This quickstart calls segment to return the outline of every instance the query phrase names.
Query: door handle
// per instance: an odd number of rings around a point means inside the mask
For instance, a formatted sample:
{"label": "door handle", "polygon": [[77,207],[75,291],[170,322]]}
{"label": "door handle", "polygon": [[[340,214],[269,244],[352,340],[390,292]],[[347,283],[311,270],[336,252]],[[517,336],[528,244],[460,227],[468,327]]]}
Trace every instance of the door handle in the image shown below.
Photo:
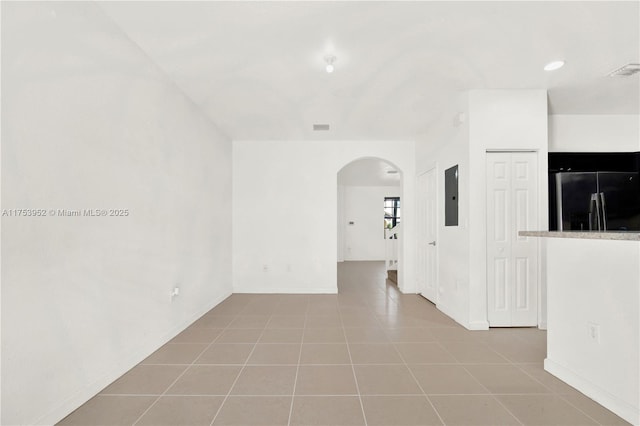
{"label": "door handle", "polygon": [[436,246],[436,241],[431,241],[433,242],[429,242],[428,244],[434,246]]}

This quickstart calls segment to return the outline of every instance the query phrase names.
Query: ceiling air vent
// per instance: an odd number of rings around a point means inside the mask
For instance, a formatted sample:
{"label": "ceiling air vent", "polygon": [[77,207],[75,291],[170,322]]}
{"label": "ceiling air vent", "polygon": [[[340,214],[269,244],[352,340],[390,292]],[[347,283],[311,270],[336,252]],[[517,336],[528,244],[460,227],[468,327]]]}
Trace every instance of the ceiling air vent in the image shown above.
{"label": "ceiling air vent", "polygon": [[608,76],[612,77],[617,76],[626,77],[631,76],[635,74],[640,73],[640,64],[634,63],[629,63],[609,73]]}
{"label": "ceiling air vent", "polygon": [[330,125],[328,124],[313,124],[313,131],[326,131],[330,130]]}

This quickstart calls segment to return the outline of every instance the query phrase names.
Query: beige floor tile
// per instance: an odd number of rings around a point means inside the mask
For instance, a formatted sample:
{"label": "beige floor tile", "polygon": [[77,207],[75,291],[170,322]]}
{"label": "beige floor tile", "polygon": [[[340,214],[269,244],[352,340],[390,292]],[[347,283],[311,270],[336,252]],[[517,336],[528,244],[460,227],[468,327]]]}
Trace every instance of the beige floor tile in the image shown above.
{"label": "beige floor tile", "polygon": [[303,342],[306,343],[346,343],[345,333],[342,328],[307,328],[304,333]]}
{"label": "beige floor tile", "polygon": [[334,366],[330,365],[324,366],[306,366],[302,365],[299,368],[295,391],[297,395],[357,395],[357,390],[351,366]]}
{"label": "beige floor tile", "polygon": [[376,327],[381,326],[374,315],[352,314],[344,314],[340,316],[344,327],[369,327],[371,326]]}
{"label": "beige floor tile", "polygon": [[427,399],[423,396],[364,396],[362,400],[366,418],[367,425],[374,426],[406,426],[413,425],[417,426],[438,425],[443,424]]}
{"label": "beige floor tile", "polygon": [[437,342],[426,342],[422,343],[396,343],[395,345],[403,358],[408,364],[416,364],[423,363],[427,364],[436,363],[459,363],[456,359]]}
{"label": "beige floor tile", "polygon": [[256,343],[259,339],[263,331],[262,329],[227,329],[220,335],[216,341],[216,343]]}
{"label": "beige floor tile", "polygon": [[337,314],[332,314],[330,315],[308,315],[306,319],[305,328],[338,328],[342,326],[340,318]]}
{"label": "beige floor tile", "polygon": [[547,335],[546,330],[542,330],[535,327],[529,327],[527,328],[515,328],[511,329],[513,332],[514,337],[520,339],[528,344],[535,345],[546,349],[547,339]]}
{"label": "beige floor tile", "polygon": [[115,381],[101,392],[103,394],[126,394],[157,395],[162,394],[187,367],[186,365],[138,365]]}
{"label": "beige floor tile", "polygon": [[307,316],[339,316],[339,311],[337,305],[330,306],[325,304],[315,305],[310,303],[307,309]]}
{"label": "beige floor tile", "polygon": [[397,306],[383,306],[385,307],[376,309],[377,318],[379,323],[381,327],[386,328],[403,328],[407,327],[407,323],[403,320],[403,317],[398,313],[401,312],[401,308]]}
{"label": "beige floor tile", "polygon": [[378,327],[345,327],[345,333],[348,343],[390,343],[389,337],[385,333],[383,329]]}
{"label": "beige floor tile", "polygon": [[280,294],[280,301],[279,306],[284,305],[290,304],[301,305],[305,306],[308,305],[310,298],[314,296],[307,294]]}
{"label": "beige floor tile", "polygon": [[208,344],[193,344],[189,343],[173,344],[169,343],[159,349],[142,362],[144,364],[190,364],[207,348]]}
{"label": "beige floor tile", "polygon": [[441,327],[431,328],[430,331],[435,340],[440,341],[458,340],[471,341],[476,341],[473,333],[476,332],[467,330],[462,327],[458,326],[459,327]]}
{"label": "beige floor tile", "polygon": [[246,304],[245,302],[237,302],[225,303],[226,301],[220,304],[207,313],[213,315],[227,315],[229,316],[238,314],[245,308]]}
{"label": "beige floor tile", "polygon": [[303,335],[303,329],[288,328],[284,329],[275,329],[266,328],[263,332],[260,338],[259,343],[301,343]]}
{"label": "beige floor tile", "polygon": [[542,363],[535,363],[531,364],[517,364],[515,365],[527,374],[548,388],[554,393],[563,394],[569,394],[577,392],[574,388],[544,370]]}
{"label": "beige floor tile", "polygon": [[270,426],[287,425],[290,411],[292,397],[264,396],[230,396],[224,403],[213,424],[215,425],[252,426]]}
{"label": "beige floor tile", "polygon": [[389,328],[384,330],[385,332],[392,342],[401,343],[431,342],[435,340],[435,339],[431,331],[433,329],[423,328]]}
{"label": "beige floor tile", "polygon": [[136,426],[173,426],[177,425],[192,426],[206,426],[210,425],[225,397],[217,396],[162,396],[151,408],[136,424]]}
{"label": "beige floor tile", "polygon": [[267,329],[277,329],[304,328],[306,319],[305,315],[273,315],[267,325]]}
{"label": "beige floor tile", "polygon": [[[523,334],[515,329],[510,333],[503,332],[496,334],[485,334],[477,339],[482,341],[493,350],[501,354],[512,362],[521,363],[527,363],[542,362],[546,356],[546,342],[541,345],[535,342],[529,342],[522,338],[517,337]],[[527,335],[535,336],[536,335],[527,332]]]}
{"label": "beige floor tile", "polygon": [[[64,420],[62,424],[130,424],[143,414],[140,424],[206,424],[236,379],[228,404],[220,409],[215,424],[287,424],[292,400],[291,393],[296,392],[292,424],[360,424],[364,422],[356,385],[361,387],[368,424],[431,424],[425,403],[432,402],[447,424],[519,424],[497,398],[510,405],[523,423],[548,424],[594,422],[610,425],[626,424],[622,419],[546,372],[541,368],[546,350],[546,331],[530,328],[516,328],[467,331],[419,296],[400,293],[395,285],[385,284],[383,264],[374,262],[343,262],[338,267],[339,295],[279,295],[234,294],[210,311],[139,365],[104,390],[118,394],[100,394]],[[218,392],[222,395],[164,396],[144,414],[146,409],[175,382],[172,392],[183,387],[189,392]],[[195,366],[145,364],[149,362],[190,363],[196,355]],[[342,364],[303,364],[307,362],[346,362]],[[250,365],[244,366],[255,347]],[[199,357],[197,352],[210,345]],[[297,366],[299,356],[303,365]]]}
{"label": "beige floor tile", "polygon": [[338,294],[317,294],[319,295],[314,295],[310,296],[309,303],[309,304],[313,304],[336,305],[338,300]]}
{"label": "beige floor tile", "polygon": [[363,302],[356,295],[355,298],[357,300],[351,301],[352,297],[341,299],[339,301],[339,305],[338,309],[341,315],[374,316],[376,314],[366,306],[359,303],[359,302]]}
{"label": "beige floor tile", "polygon": [[224,328],[228,326],[236,317],[235,315],[219,315],[207,313],[195,322],[192,326],[193,327],[218,328]]}
{"label": "beige floor tile", "polygon": [[306,343],[302,345],[302,351],[300,360],[300,364],[351,364],[348,347],[346,344],[308,344]]}
{"label": "beige floor tile", "polygon": [[521,423],[492,396],[488,395],[470,395],[464,396],[460,396],[430,396],[429,398],[446,425],[459,426],[491,426],[518,425]]}
{"label": "beige floor tile", "polygon": [[252,302],[246,305],[244,309],[240,311],[240,315],[272,315],[276,313],[279,304],[277,301],[269,302],[261,302]]}
{"label": "beige floor tile", "polygon": [[191,326],[185,330],[174,338],[168,343],[204,343],[208,344],[211,343],[222,333],[223,329],[209,328],[199,328]]}
{"label": "beige floor tile", "polygon": [[271,316],[265,315],[239,315],[228,325],[228,329],[260,329],[264,328],[269,321]]}
{"label": "beige floor tile", "polygon": [[202,354],[195,362],[197,364],[239,364],[241,365],[245,363],[255,344],[222,344],[214,343],[206,350]]}
{"label": "beige floor tile", "polygon": [[156,399],[156,396],[115,396],[97,395],[86,403],[70,414],[57,424],[61,426],[105,426],[130,425],[134,423]]}
{"label": "beige floor tile", "polygon": [[514,415],[525,425],[548,426],[546,425],[569,426],[573,425],[580,426],[597,425],[598,423],[588,417],[559,396],[555,395],[500,395],[496,397],[507,407],[507,409]]}
{"label": "beige floor tile", "polygon": [[515,394],[538,393],[551,393],[548,389],[533,379],[518,368],[512,365],[468,365],[464,367],[484,386],[491,392],[497,394]]}
{"label": "beige floor tile", "polygon": [[356,365],[354,367],[359,389],[361,395],[385,395],[408,394],[422,394],[422,392],[409,370],[405,365]]}
{"label": "beige floor tile", "polygon": [[441,341],[440,344],[450,353],[454,356],[456,360],[462,363],[508,363],[509,361],[482,343],[469,341]]}
{"label": "beige floor tile", "polygon": [[222,366],[200,365],[193,365],[167,390],[167,395],[227,395],[237,377],[241,370],[241,366]]}
{"label": "beige floor tile", "polygon": [[403,364],[404,362],[393,344],[383,343],[371,343],[365,344],[355,343],[349,345],[352,361],[355,364]]}
{"label": "beige floor tile", "polygon": [[438,312],[431,316],[426,317],[425,319],[429,325],[427,326],[439,328],[444,327],[460,327],[460,325],[454,321],[454,320],[443,314]]}
{"label": "beige floor tile", "polygon": [[230,394],[237,395],[293,395],[293,392],[297,369],[297,366],[246,366],[242,371],[233,388]]}
{"label": "beige floor tile", "polygon": [[257,344],[247,362],[249,364],[269,364],[273,365],[290,364],[298,364],[300,349],[300,344]]}
{"label": "beige floor tile", "polygon": [[278,305],[274,312],[275,314],[280,315],[306,315],[308,308],[308,304],[287,303],[283,303]]}
{"label": "beige floor tile", "polygon": [[631,425],[629,423],[617,415],[591,399],[577,391],[571,393],[566,395],[562,395],[562,398],[602,425],[612,426]]}
{"label": "beige floor tile", "polygon": [[546,357],[546,348],[538,348],[532,345],[521,344],[520,346],[515,346],[511,345],[507,346],[497,345],[492,345],[491,348],[492,349],[513,363],[530,363],[543,361]]}
{"label": "beige floor tile", "polygon": [[290,425],[331,425],[333,426],[346,425],[352,426],[365,424],[359,399],[358,397],[344,396],[322,396],[318,397],[300,396],[294,398]]}
{"label": "beige floor tile", "polygon": [[487,394],[490,392],[485,388],[472,376],[467,371],[463,366],[455,365],[444,365],[434,364],[428,365],[422,364],[420,365],[410,365],[409,367],[418,382],[426,394]]}

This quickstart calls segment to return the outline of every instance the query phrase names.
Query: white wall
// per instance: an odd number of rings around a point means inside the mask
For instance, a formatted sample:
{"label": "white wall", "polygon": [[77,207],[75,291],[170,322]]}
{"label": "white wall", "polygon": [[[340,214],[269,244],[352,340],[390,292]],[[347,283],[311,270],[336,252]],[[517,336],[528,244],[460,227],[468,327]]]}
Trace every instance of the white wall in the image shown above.
{"label": "white wall", "polygon": [[[554,238],[545,238],[548,253],[549,328],[547,337],[548,345],[545,369],[633,424],[640,424],[640,312],[639,308],[640,258],[640,242]],[[590,337],[588,323],[599,325],[599,341]]]}
{"label": "white wall", "polygon": [[344,166],[354,160],[365,157],[376,157],[386,160],[399,168],[406,177],[402,190],[404,224],[404,238],[400,257],[399,285],[402,291],[415,292],[414,181],[415,172],[414,143],[406,141],[233,141],[233,272],[234,292],[335,293],[337,289],[337,173]]}
{"label": "white wall", "polygon": [[[2,424],[54,424],[231,293],[231,231],[229,226],[231,189],[231,144],[95,5],[87,2],[44,3],[19,2],[2,4],[2,208],[7,209],[129,209],[128,217],[2,217]],[[169,291],[179,284],[180,296],[171,304]]]}
{"label": "white wall", "polygon": [[[416,167],[419,174],[437,166],[439,211],[438,242],[438,308],[469,329],[487,329],[486,248],[486,150],[533,150],[538,152],[540,201],[539,210],[539,229],[547,229],[547,109],[546,90],[474,90],[461,94],[448,105],[443,107],[443,116],[430,132],[421,137],[417,145]],[[459,227],[444,227],[444,169],[459,164]],[[541,302],[545,297],[545,282],[541,280]],[[543,326],[546,313],[541,305],[540,321]],[[544,265],[541,265],[539,276],[544,278]]]}
{"label": "white wall", "polygon": [[640,151],[640,115],[549,115],[549,152],[633,152]]}
{"label": "white wall", "polygon": [[344,247],[344,261],[368,261],[385,260],[386,250],[384,235],[384,197],[400,196],[400,187],[387,186],[344,186],[344,199],[342,228],[338,227],[338,239],[343,241]]}
{"label": "white wall", "polygon": [[[468,98],[466,93],[460,93],[451,105],[443,106],[443,113],[429,133],[420,138],[416,146],[417,173],[420,174],[436,167],[437,208],[438,228],[437,226],[438,287],[436,305],[441,310],[461,324],[466,325],[468,321],[469,277],[469,231],[468,226],[469,204],[469,184],[470,180],[469,167]],[[459,200],[459,226],[444,226],[444,170],[458,164],[459,178],[458,182]],[[457,119],[460,113],[464,114],[462,120]]]}
{"label": "white wall", "polygon": [[[548,133],[547,94],[545,90],[471,90],[469,94],[469,121],[471,178],[469,227],[470,231],[469,250],[471,254],[469,274],[470,284],[469,328],[488,328],[487,315],[486,254],[486,150],[532,150],[538,153],[539,199],[538,214],[538,225],[535,230],[548,230]],[[539,323],[544,326],[546,322],[546,315],[544,303],[546,296],[544,253],[540,248],[539,291]]]}

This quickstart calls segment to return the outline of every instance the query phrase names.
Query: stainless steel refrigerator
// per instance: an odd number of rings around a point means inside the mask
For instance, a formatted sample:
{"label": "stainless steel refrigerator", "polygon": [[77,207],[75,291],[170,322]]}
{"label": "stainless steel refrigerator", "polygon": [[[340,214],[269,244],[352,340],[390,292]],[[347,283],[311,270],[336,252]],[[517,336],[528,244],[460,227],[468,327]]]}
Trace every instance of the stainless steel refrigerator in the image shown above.
{"label": "stainless steel refrigerator", "polygon": [[558,172],[549,174],[549,190],[550,201],[549,208],[550,230],[569,231],[567,230],[600,231],[608,230],[615,231],[640,231],[640,178],[638,172]]}

